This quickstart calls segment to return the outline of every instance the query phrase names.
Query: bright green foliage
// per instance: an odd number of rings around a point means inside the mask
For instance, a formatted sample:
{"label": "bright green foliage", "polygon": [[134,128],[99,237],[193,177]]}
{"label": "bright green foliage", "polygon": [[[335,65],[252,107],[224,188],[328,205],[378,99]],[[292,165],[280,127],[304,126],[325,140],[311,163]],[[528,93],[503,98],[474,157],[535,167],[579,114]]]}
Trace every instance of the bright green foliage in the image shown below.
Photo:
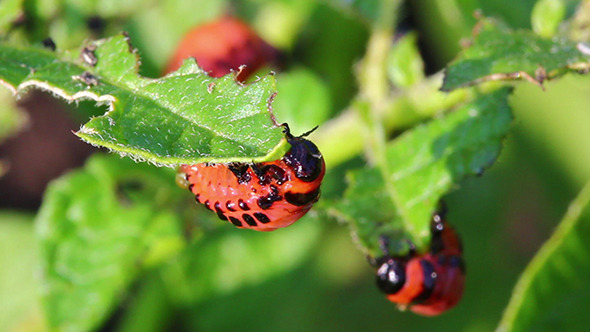
{"label": "bright green foliage", "polygon": [[534,32],[543,37],[550,38],[554,36],[560,23],[561,23],[565,16],[566,12],[566,7],[565,0],[539,0],[535,5],[531,15],[531,24]]}
{"label": "bright green foliage", "polygon": [[268,233],[238,230],[227,224],[224,232],[210,232],[197,243],[191,245],[176,258],[163,266],[162,274],[171,298],[176,302],[183,305],[233,292],[241,288],[257,284],[291,270],[300,265],[303,260],[311,254],[315,244],[320,238],[321,224],[312,222],[306,217],[292,227]]}
{"label": "bright green foliage", "polygon": [[387,64],[388,74],[389,78],[394,85],[400,87],[407,87],[421,82],[424,78],[424,64],[419,52],[417,44],[417,36],[414,34],[408,34],[396,41],[388,55]]}
{"label": "bright green foliage", "polygon": [[[377,169],[371,168],[350,172],[347,177],[349,186],[345,194],[345,198],[340,205],[337,206],[341,215],[351,226],[353,232],[359,240],[361,247],[365,252],[373,257],[378,257],[382,255],[378,246],[380,235],[386,235],[395,240],[403,239],[406,233],[401,222],[396,212],[395,206],[390,196],[384,183],[383,177]],[[395,252],[400,252],[402,248],[396,248]]]}
{"label": "bright green foliage", "polygon": [[583,70],[590,67],[590,55],[581,48],[577,47],[576,43],[563,39],[552,40],[543,38],[530,31],[524,30],[513,31],[492,20],[483,20],[478,27],[479,30],[470,47],[462,51],[458,57],[448,65],[442,90],[449,91],[464,86],[490,80],[526,79],[540,85],[546,79],[554,78],[570,70]]}
{"label": "bright green foliage", "polygon": [[374,169],[354,172],[349,179],[351,183],[339,208],[351,224],[362,244],[372,256],[379,256],[378,240],[380,235],[388,235],[392,240],[410,239],[421,249],[425,248],[430,238],[429,229],[430,216],[435,210],[440,198],[465,176],[480,174],[495,161],[502,147],[502,141],[510,127],[512,119],[507,99],[510,89],[504,88],[484,95],[462,106],[440,119],[436,119],[425,125],[416,127],[392,142],[387,148],[387,162],[389,169],[385,175]]}
{"label": "bright green foliage", "polygon": [[[406,6],[417,32],[393,31],[406,14],[393,9],[401,0],[301,1],[246,0],[154,1],[33,0],[25,2],[26,25],[12,25],[24,0],[5,0],[0,7],[0,30],[14,30],[4,40],[13,46],[0,45],[0,80],[18,95],[28,88],[41,88],[71,102],[92,99],[109,110],[85,124],[77,134],[91,143],[137,159],[168,166],[182,163],[272,160],[281,156],[288,147],[281,129],[275,125],[268,110],[272,108],[278,122],[288,122],[295,135],[321,125],[310,138],[319,146],[328,164],[321,199],[306,217],[289,228],[267,233],[239,230],[195,203],[192,194],[173,185],[174,171],[112,157],[95,156],[82,168],[50,184],[37,221],[41,251],[43,303],[48,322],[55,331],[83,330],[154,331],[191,328],[198,321],[197,330],[214,330],[216,316],[232,329],[265,330],[304,329],[309,325],[321,330],[379,330],[393,324],[404,329],[489,330],[499,315],[498,299],[508,291],[505,275],[515,274],[517,256],[504,236],[513,214],[531,213],[501,201],[497,216],[481,215],[479,205],[494,204],[494,188],[484,187],[487,176],[448,198],[452,222],[465,244],[469,283],[486,285],[475,294],[467,287],[462,305],[433,320],[391,312],[391,305],[373,288],[364,288],[370,269],[346,239],[334,236],[330,216],[346,221],[363,252],[374,257],[381,256],[380,236],[388,236],[391,254],[405,254],[410,240],[425,252],[430,241],[429,222],[440,200],[468,175],[479,175],[496,160],[513,119],[507,101],[512,91],[495,84],[459,90],[489,80],[526,79],[537,84],[568,71],[589,70],[590,48],[586,43],[543,39],[554,35],[564,15],[563,2],[571,14],[573,1],[540,0],[529,18],[535,0],[504,4],[499,0],[458,1],[416,0]],[[590,292],[584,281],[589,260],[583,239],[590,189],[584,190],[556,233],[525,272],[501,327],[510,330],[571,330],[584,325],[569,316],[586,318],[584,303]],[[285,54],[289,64],[277,76],[268,75],[248,86],[237,85],[233,77],[209,78],[190,59],[176,72],[155,80],[138,74],[157,78],[182,35],[196,24],[226,14],[228,6]],[[25,307],[18,295],[32,303],[32,289],[21,290],[30,279],[19,270],[11,271],[14,258],[23,260],[30,271],[30,251],[18,251],[18,241],[31,247],[30,228],[13,227],[2,213],[0,229],[8,235],[2,255],[10,275],[23,276],[19,282],[0,278],[0,304],[8,309],[0,318],[0,330],[5,317],[19,319],[17,311]],[[430,50],[429,69],[438,67],[470,31],[476,7],[492,17],[500,16],[511,26],[525,27],[531,21],[534,31],[513,31],[492,20],[480,21],[473,42],[447,69],[443,90],[456,90],[451,94],[440,92],[442,72],[426,78],[415,35]],[[63,51],[100,35],[109,35],[126,29],[140,51],[131,46],[127,34],[87,43],[74,51]],[[586,20],[560,26],[559,33],[584,36]],[[0,136],[16,127],[6,106],[0,110]],[[58,52],[32,47],[49,35],[56,41]],[[542,161],[518,175],[537,183],[534,171],[551,164]],[[95,48],[96,65],[83,61],[82,47]],[[516,225],[533,238],[539,224],[533,225]],[[273,309],[260,305],[278,289]],[[336,292],[348,300],[328,310]],[[370,308],[371,320],[358,320],[354,313],[365,312]],[[346,324],[333,325],[335,309]],[[100,18],[102,28],[92,28],[89,19]],[[471,209],[475,218],[453,218]],[[526,190],[532,201],[544,194]],[[114,319],[103,324],[122,303]],[[546,207],[534,210],[546,217]],[[378,70],[365,76],[367,67]]]}
{"label": "bright green foliage", "polygon": [[590,243],[586,240],[590,235],[590,185],[586,185],[570,206],[566,214],[551,237],[538,252],[523,273],[514,289],[512,297],[497,331],[502,332],[533,331],[545,330],[549,325],[555,330],[572,331],[581,326],[588,326],[590,319],[587,314],[587,303],[590,290],[587,277],[590,272]]}
{"label": "bright green foliage", "polygon": [[39,261],[38,249],[33,232],[32,215],[10,212],[1,212],[0,217],[0,266],[3,266],[5,271],[11,272],[0,274],[0,331],[12,331],[23,321],[27,320],[31,323],[35,318],[33,314],[34,310],[38,309],[38,301],[39,281],[35,274]]}
{"label": "bright green foliage", "polygon": [[36,220],[42,255],[43,273],[44,305],[49,325],[57,330],[66,331],[94,330],[105,318],[145,265],[153,265],[179,251],[184,244],[179,214],[169,208],[171,203],[180,192],[168,176],[163,176],[162,172],[170,175],[167,169],[150,167],[146,164],[135,164],[127,159],[97,155],[90,160],[84,170],[73,172],[52,183],[46,193],[43,206]]}
{"label": "bright green foliage", "polygon": [[0,9],[0,34],[6,33],[10,28],[10,27],[18,18],[22,13],[22,5],[25,0],[3,0]]}
{"label": "bright green foliage", "polygon": [[31,86],[48,90],[70,101],[89,99],[109,105],[109,111],[102,116],[94,118],[81,128],[77,135],[92,144],[106,147],[121,154],[159,164],[170,165],[184,163],[274,160],[283,155],[288,147],[281,129],[273,123],[268,108],[271,97],[274,93],[274,77],[269,75],[248,86],[237,85],[232,74],[219,79],[208,77],[196,64],[194,60],[188,61],[178,71],[160,79],[147,79],[137,75],[138,59],[126,36],[121,35],[95,42],[97,49],[93,52],[98,61],[94,67],[82,61],[74,52],[69,59],[44,49],[24,49],[7,46],[0,46],[0,59],[4,65],[0,69],[0,79],[17,92]]}
{"label": "bright green foliage", "polygon": [[[170,1],[130,0],[122,2],[117,0],[27,0],[25,7],[22,0],[3,0],[0,9],[0,34],[12,30],[8,36],[11,41],[37,43],[49,36],[55,41],[57,48],[63,50],[77,47],[91,36],[95,39],[116,34],[122,31],[128,31],[136,46],[142,51],[142,73],[154,78],[160,74],[183,34],[193,27],[201,23],[213,20],[223,14],[227,5],[228,0],[202,0],[198,1],[180,0]],[[28,23],[34,24],[18,25],[11,24],[22,12]],[[92,24],[88,24],[89,19],[94,20]]]}

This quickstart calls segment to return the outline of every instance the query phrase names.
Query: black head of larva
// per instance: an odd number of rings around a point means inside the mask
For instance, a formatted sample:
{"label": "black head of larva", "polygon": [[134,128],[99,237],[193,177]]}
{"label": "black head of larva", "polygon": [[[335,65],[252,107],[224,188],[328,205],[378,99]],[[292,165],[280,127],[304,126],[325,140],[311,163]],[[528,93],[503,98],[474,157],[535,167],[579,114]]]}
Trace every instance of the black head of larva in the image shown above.
{"label": "black head of larva", "polygon": [[283,158],[286,164],[294,170],[297,178],[306,182],[312,182],[320,176],[323,166],[323,158],[319,150],[315,144],[303,137],[310,134],[315,128],[310,131],[298,137],[295,137],[290,134],[288,126],[284,123],[286,137],[291,146],[291,148]]}
{"label": "black head of larva", "polygon": [[383,293],[390,294],[394,294],[398,292],[404,285],[406,281],[405,265],[405,261],[404,261],[390,257],[385,257],[378,260],[382,262],[377,270],[376,275],[376,282],[378,287]]}

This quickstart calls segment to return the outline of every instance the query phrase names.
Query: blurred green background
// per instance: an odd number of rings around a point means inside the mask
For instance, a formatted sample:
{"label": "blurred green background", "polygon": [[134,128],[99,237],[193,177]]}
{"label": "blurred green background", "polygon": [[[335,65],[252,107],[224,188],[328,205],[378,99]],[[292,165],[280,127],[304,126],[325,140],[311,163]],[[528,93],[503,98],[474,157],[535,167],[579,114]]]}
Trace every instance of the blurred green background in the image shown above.
{"label": "blurred green background", "polygon": [[[352,241],[347,228],[332,222],[322,223],[311,218],[295,224],[287,231],[305,227],[316,240],[304,258],[298,258],[295,265],[285,273],[244,282],[241,287],[233,288],[195,302],[173,307],[165,294],[166,285],[158,271],[150,271],[136,284],[122,307],[103,327],[104,331],[159,331],[168,330],[205,331],[400,331],[491,331],[496,327],[519,274],[561,218],[570,202],[590,176],[590,76],[568,75],[561,79],[545,83],[546,91],[526,82],[518,84],[511,99],[515,118],[513,130],[497,163],[481,177],[469,179],[445,199],[449,208],[448,219],[462,236],[467,267],[467,283],[462,302],[454,309],[438,317],[426,318],[400,311],[376,289],[372,270]],[[253,23],[263,36],[287,53],[287,68],[306,67],[322,79],[330,94],[328,104],[334,115],[348,104],[355,90],[352,66],[362,56],[368,32],[366,22],[372,17],[370,1],[275,1],[252,0],[232,3],[234,13]],[[486,15],[499,17],[515,28],[530,28],[530,13],[535,1],[503,1],[417,0],[407,2],[402,13],[401,29],[416,30],[428,73],[433,73],[441,69],[460,49],[460,41],[470,36],[475,20],[472,13],[478,8]],[[21,331],[38,330],[42,320],[36,293],[42,290],[36,274],[38,266],[32,223],[34,210],[15,211],[13,206],[1,202],[3,211],[0,217],[0,331]],[[149,26],[151,11],[145,9],[129,23],[129,30],[144,58],[145,75],[157,76],[170,53],[175,41],[158,35],[157,27]],[[226,10],[221,1],[203,1],[192,22],[209,19]],[[340,187],[343,165],[330,173],[325,185]],[[589,323],[587,315],[579,315],[569,323],[572,331]],[[278,233],[248,235],[248,241],[258,241],[263,237],[280,237]],[[191,22],[181,22],[169,30],[184,31]],[[0,146],[0,159],[8,158],[5,146]],[[590,305],[572,310],[572,315],[590,309]],[[284,35],[267,28],[273,25],[284,29]],[[6,195],[10,187],[1,186]],[[327,186],[325,192],[338,191]],[[16,135],[7,144],[19,139]]]}

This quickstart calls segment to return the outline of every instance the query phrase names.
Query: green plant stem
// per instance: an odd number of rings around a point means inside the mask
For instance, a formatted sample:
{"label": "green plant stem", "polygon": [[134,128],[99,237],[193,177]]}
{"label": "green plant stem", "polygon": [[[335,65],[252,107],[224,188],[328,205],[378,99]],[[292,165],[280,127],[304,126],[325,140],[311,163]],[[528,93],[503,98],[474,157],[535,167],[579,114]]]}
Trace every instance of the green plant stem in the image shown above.
{"label": "green plant stem", "polygon": [[[448,93],[439,91],[442,81],[443,73],[438,73],[407,89],[397,91],[384,101],[383,110],[375,121],[381,123],[386,134],[415,124],[453,107],[470,98],[474,93],[469,89],[459,89]],[[351,105],[337,117],[323,125],[311,135],[311,139],[319,146],[328,165],[334,167],[358,155],[363,149],[365,142],[363,134],[362,119],[355,105]]]}
{"label": "green plant stem", "polygon": [[396,0],[381,0],[380,16],[374,24],[367,48],[366,55],[360,64],[357,77],[359,82],[359,96],[354,105],[362,121],[366,144],[365,153],[369,163],[374,164],[379,170],[386,185],[387,190],[398,212],[404,221],[408,219],[402,206],[402,202],[393,185],[390,178],[390,168],[387,161],[385,128],[382,120],[382,116],[387,108],[388,102],[388,94],[391,89],[386,73],[387,56],[390,51],[393,40],[394,27],[396,16],[400,1]]}
{"label": "green plant stem", "polygon": [[385,130],[380,118],[386,108],[388,93],[390,88],[386,72],[387,56],[391,47],[394,27],[400,2],[399,0],[380,0],[380,6],[379,17],[375,20],[365,56],[359,65],[357,76],[359,84],[359,95],[353,105],[360,117],[363,128],[363,135],[367,144],[365,151],[367,159],[385,172],[387,168],[385,157]]}

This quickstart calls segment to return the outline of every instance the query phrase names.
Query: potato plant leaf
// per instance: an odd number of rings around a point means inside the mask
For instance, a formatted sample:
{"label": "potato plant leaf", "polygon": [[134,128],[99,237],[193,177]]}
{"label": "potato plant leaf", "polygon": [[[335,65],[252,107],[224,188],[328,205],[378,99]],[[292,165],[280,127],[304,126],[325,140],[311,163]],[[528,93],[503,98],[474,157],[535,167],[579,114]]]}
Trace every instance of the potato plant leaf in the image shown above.
{"label": "potato plant leaf", "polygon": [[[32,215],[5,211],[0,211],[0,264],[11,268],[4,270],[11,272],[0,275],[0,331],[17,331],[15,327],[28,319],[39,306],[38,295],[40,284],[35,272],[39,263],[38,249],[33,230]],[[36,331],[33,326],[27,325],[31,330]]]}
{"label": "potato plant leaf", "polygon": [[570,71],[584,71],[590,69],[590,47],[583,43],[577,43],[561,38],[548,39],[539,36],[528,30],[521,30],[513,31],[492,20],[482,20],[477,27],[477,34],[469,47],[462,51],[458,57],[447,66],[442,90],[447,91],[489,80],[502,80],[525,79],[539,85],[546,79],[551,79]]}
{"label": "potato plant leaf", "polygon": [[[425,125],[416,127],[391,142],[387,147],[387,159],[388,169],[385,173],[374,169],[358,170],[348,175],[350,186],[346,192],[344,200],[338,207],[338,214],[350,223],[362,247],[373,257],[380,256],[379,237],[384,234],[393,240],[409,239],[423,250],[430,239],[429,222],[441,197],[449,191],[466,176],[480,174],[495,161],[502,147],[502,141],[511,125],[512,117],[507,100],[510,89],[504,88],[481,96],[438,119],[433,120]],[[403,242],[393,241],[391,250],[396,251],[403,251]]]}
{"label": "potato plant leaf", "polygon": [[44,310],[49,326],[55,331],[89,331],[98,328],[120,301],[128,287],[140,274],[143,268],[152,266],[178,252],[184,245],[184,236],[181,229],[180,214],[168,207],[181,193],[168,176],[162,176],[162,172],[171,173],[169,169],[151,167],[113,156],[94,155],[83,169],[70,173],[51,183],[45,195],[42,207],[37,217],[36,224],[41,253]]}
{"label": "potato plant leaf", "polygon": [[320,223],[311,221],[309,215],[285,231],[281,230],[264,234],[260,232],[237,232],[229,225],[222,231],[210,232],[196,243],[190,245],[179,255],[162,266],[161,272],[169,294],[169,298],[180,305],[187,305],[202,301],[211,297],[230,293],[242,288],[258,284],[291,271],[304,262],[313,252],[315,245],[320,238],[322,228]]}
{"label": "potato plant leaf", "polygon": [[569,331],[590,324],[590,318],[587,314],[587,301],[590,291],[587,277],[590,273],[590,243],[586,240],[590,234],[590,183],[582,189],[578,196],[571,204],[566,214],[553,234],[540,249],[524,271],[516,285],[497,332],[535,331],[545,330],[549,327],[554,330]]}
{"label": "potato plant leaf", "polygon": [[75,134],[91,144],[108,148],[120,154],[162,165],[174,165],[184,163],[266,161],[276,159],[283,155],[288,147],[281,128],[273,123],[269,109],[275,90],[275,79],[270,74],[247,86],[236,83],[232,74],[219,78],[212,78],[206,75],[193,60],[187,60],[179,70],[157,80],[138,76],[139,59],[127,36],[122,34],[107,39],[95,41],[76,51],[61,53],[52,52],[48,49],[28,48],[0,45],[0,80],[16,94],[28,88],[40,88],[48,91],[71,102],[86,99],[94,100],[100,104],[106,104],[109,109],[104,115],[93,118]]}

